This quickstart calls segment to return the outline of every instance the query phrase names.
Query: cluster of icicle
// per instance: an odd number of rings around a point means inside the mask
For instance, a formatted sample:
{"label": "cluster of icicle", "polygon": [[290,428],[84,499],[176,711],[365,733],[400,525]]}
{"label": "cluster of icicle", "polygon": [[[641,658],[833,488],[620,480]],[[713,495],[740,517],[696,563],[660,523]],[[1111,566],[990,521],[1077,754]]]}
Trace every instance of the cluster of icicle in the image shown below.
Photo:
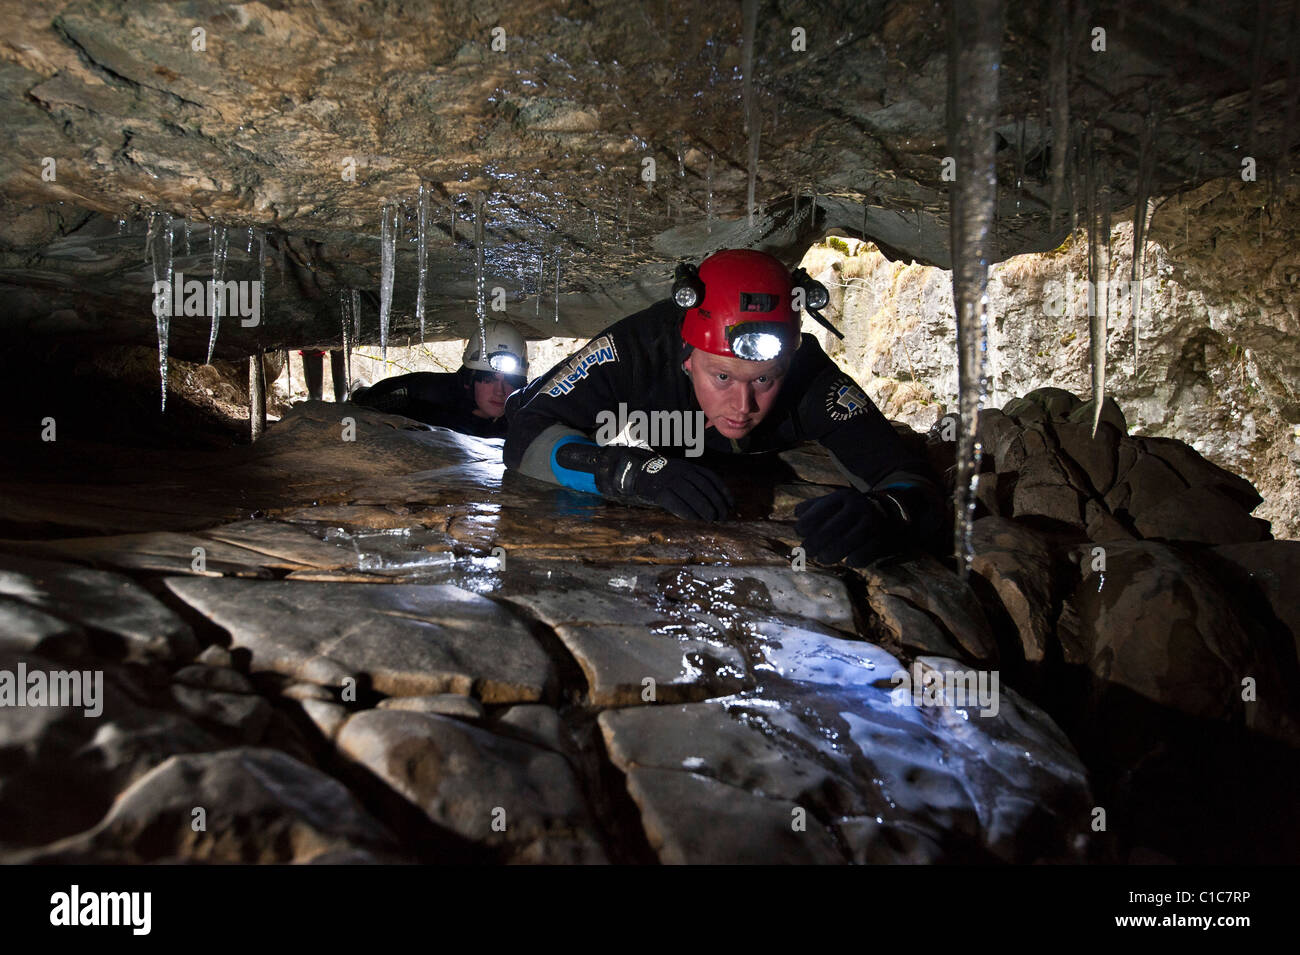
{"label": "cluster of icicle", "polygon": [[[397,258],[405,206],[402,201],[388,201],[381,205],[380,244],[379,336],[382,356],[385,361],[391,320]],[[430,231],[433,225],[429,189],[422,183],[415,201],[418,283],[415,309],[420,341],[424,340],[427,303],[428,249]],[[484,265],[486,198],[480,191],[473,195],[473,244],[475,256],[476,311],[482,347],[486,351],[486,305]],[[359,311],[354,290],[348,290],[352,297],[350,313],[354,324],[353,337],[344,343],[348,351],[359,335]],[[448,232],[453,242],[457,240],[456,204],[451,202]],[[341,306],[342,321],[346,323],[349,312],[348,302],[345,297]]]}
{"label": "cluster of icicle", "polygon": [[[171,299],[179,298],[172,290],[175,277],[176,246],[179,240],[183,243],[183,256],[192,255],[193,223],[156,210],[148,215],[145,245],[145,260],[151,265],[155,286],[164,282]],[[207,306],[210,317],[210,328],[206,362],[212,362],[224,305],[224,297],[220,291],[225,280],[232,227],[221,223],[206,223],[209,234],[209,260],[211,276]],[[171,319],[167,309],[153,308],[157,335],[161,399],[160,409],[166,411],[168,359]],[[249,225],[246,230],[246,253],[251,257],[256,244],[258,265],[259,315],[265,315],[266,257],[267,238],[265,230]],[[130,230],[126,218],[118,218],[118,235],[128,235]],[[284,263],[280,258],[280,270],[283,275]]]}

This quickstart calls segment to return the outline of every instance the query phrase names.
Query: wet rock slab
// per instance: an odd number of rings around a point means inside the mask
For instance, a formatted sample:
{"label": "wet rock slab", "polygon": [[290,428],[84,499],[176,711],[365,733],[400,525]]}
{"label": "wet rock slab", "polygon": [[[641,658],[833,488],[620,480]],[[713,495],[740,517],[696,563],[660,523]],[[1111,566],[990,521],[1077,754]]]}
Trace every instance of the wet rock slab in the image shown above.
{"label": "wet rock slab", "polygon": [[602,565],[552,568],[545,562],[516,563],[497,597],[526,609],[552,628],[586,675],[590,702],[609,707],[644,702],[678,702],[731,694],[754,683],[738,633],[754,618],[804,617],[849,629],[854,625],[852,607],[843,583],[828,575],[766,567]]}
{"label": "wet rock slab", "polygon": [[389,696],[414,696],[444,693],[472,694],[485,702],[519,702],[540,700],[554,681],[553,665],[522,622],[492,601],[453,586],[406,584],[329,584],[298,581],[256,581],[168,577],[167,585],[175,594],[232,634],[232,648],[249,652],[253,671],[271,671],[324,686],[341,687],[348,678]]}
{"label": "wet rock slab", "polygon": [[[606,710],[598,719],[610,757],[627,776],[628,791],[640,809],[651,845],[665,862],[763,861],[768,862],[910,860],[921,846],[937,846],[943,859],[1064,860],[1081,858],[1089,797],[1085,772],[1070,744],[1045,714],[1004,686],[986,696],[987,708],[950,697],[945,705],[919,705],[896,674],[904,668],[897,659],[874,645],[791,629],[756,635],[754,649],[766,677],[760,689],[728,698],[680,705]],[[864,831],[864,817],[913,834],[911,839],[883,839]],[[956,661],[924,657],[920,672],[967,672]]]}
{"label": "wet rock slab", "polygon": [[0,554],[0,597],[10,604],[6,618],[16,629],[11,640],[7,631],[0,631],[0,643],[34,649],[61,632],[56,620],[91,634],[96,650],[105,657],[132,660],[190,659],[199,648],[189,625],[128,577],[113,573],[21,556]]}

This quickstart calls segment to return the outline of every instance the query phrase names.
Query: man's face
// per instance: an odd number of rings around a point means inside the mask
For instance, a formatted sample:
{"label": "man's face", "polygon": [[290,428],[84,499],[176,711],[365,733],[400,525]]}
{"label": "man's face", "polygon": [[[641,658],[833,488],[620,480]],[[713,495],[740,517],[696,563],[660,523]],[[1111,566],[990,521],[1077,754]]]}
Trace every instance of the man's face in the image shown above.
{"label": "man's face", "polygon": [[522,387],[523,379],[516,376],[507,376],[497,373],[481,371],[475,374],[473,382],[473,391],[476,416],[494,419],[504,414],[506,401],[512,393]]}
{"label": "man's face", "polygon": [[763,420],[775,402],[789,367],[789,357],[760,362],[709,354],[695,349],[682,365],[690,374],[696,397],[706,417],[706,426],[712,427],[725,437],[738,440],[746,435]]}

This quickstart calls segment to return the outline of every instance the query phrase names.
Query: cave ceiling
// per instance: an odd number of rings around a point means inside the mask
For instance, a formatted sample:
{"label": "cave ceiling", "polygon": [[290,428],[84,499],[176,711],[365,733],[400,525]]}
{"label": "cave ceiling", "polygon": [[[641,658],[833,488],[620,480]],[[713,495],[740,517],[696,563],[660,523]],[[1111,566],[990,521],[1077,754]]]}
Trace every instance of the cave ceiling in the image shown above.
{"label": "cave ceiling", "polygon": [[[749,224],[741,2],[512,2],[28,3],[0,0],[0,95],[4,102],[0,253],[0,338],[152,343],[152,267],[144,257],[149,223],[175,217],[174,267],[191,278],[211,276],[211,224],[231,229],[226,279],[257,279],[263,233],[266,311],[257,327],[224,322],[216,353],[229,359],[260,349],[338,345],[340,292],[361,290],[363,342],[377,342],[381,208],[400,203],[390,342],[416,336],[418,197],[428,194],[426,339],[464,338],[476,321],[474,196],[482,194],[485,288],[504,288],[505,314],[534,337],[586,335],[667,293],[674,263],[734,245],[767,249],[791,263],[827,232],[870,238],[892,257],[948,266],[947,3],[915,1],[759,2],[752,79],[760,128],[754,225]],[[1144,127],[1151,124],[1152,194],[1166,196],[1215,178],[1240,177],[1244,157],[1255,159],[1262,206],[1294,146],[1297,27],[1295,0],[1159,0],[1141,4],[1007,3],[999,96],[997,257],[1056,248],[1070,231],[1070,207],[1083,205],[1081,174],[1053,217],[1048,88],[1052,60],[1067,62],[1072,142],[1090,128],[1098,175],[1116,212],[1135,202]],[[177,318],[171,328],[171,353],[195,361],[207,350],[208,321]],[[1053,44],[1054,28],[1065,23],[1071,40]]]}

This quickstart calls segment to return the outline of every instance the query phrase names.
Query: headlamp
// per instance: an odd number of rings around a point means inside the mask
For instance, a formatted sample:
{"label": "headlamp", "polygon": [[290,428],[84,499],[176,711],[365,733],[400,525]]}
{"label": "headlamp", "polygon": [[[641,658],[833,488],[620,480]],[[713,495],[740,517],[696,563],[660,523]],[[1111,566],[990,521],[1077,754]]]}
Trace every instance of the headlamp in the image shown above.
{"label": "headlamp", "polygon": [[784,351],[789,335],[789,327],[779,323],[765,322],[753,322],[734,325],[728,328],[726,334],[731,351],[736,357],[753,361],[767,361],[780,357]]}
{"label": "headlamp", "polygon": [[520,366],[518,358],[512,354],[506,353],[498,353],[489,357],[488,362],[494,370],[502,374],[509,375],[516,373]]}
{"label": "headlamp", "polygon": [[674,301],[680,308],[687,309],[696,307],[704,300],[704,286],[698,275],[697,269],[693,266],[682,263],[676,267],[672,295]]}

